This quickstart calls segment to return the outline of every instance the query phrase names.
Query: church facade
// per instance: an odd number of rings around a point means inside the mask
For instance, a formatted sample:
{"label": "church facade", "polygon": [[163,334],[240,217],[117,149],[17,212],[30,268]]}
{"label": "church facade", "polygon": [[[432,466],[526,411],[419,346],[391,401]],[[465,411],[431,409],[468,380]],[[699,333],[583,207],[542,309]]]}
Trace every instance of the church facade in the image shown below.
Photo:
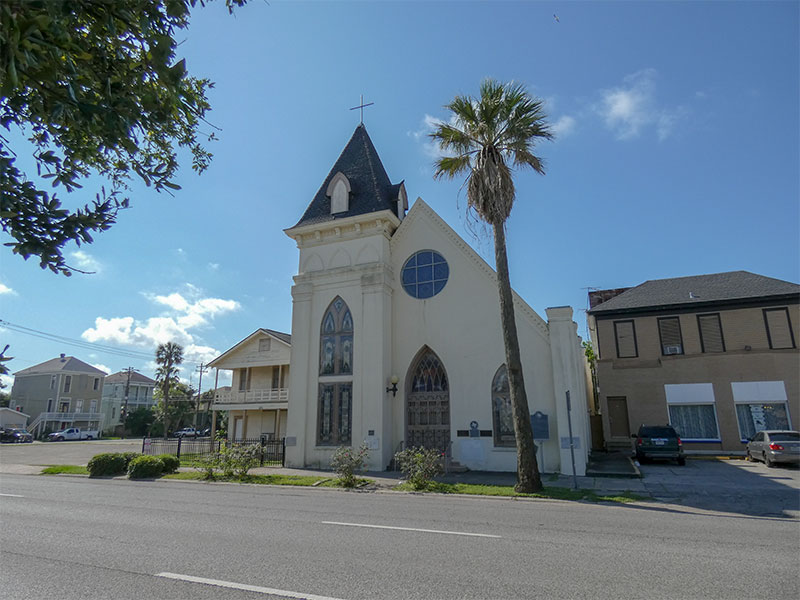
{"label": "church facade", "polygon": [[[474,470],[515,471],[516,457],[495,271],[420,198],[409,210],[404,183],[392,184],[363,125],[359,125],[299,222],[284,232],[298,244],[300,265],[292,288],[293,308],[286,431],[286,466],[326,467],[337,446],[368,444],[370,470],[385,470],[395,452],[409,446],[435,447],[449,454],[455,462]],[[549,308],[546,321],[515,294],[515,307],[529,407],[534,425],[541,471],[572,473],[571,439],[577,473],[583,475],[590,442],[585,366],[571,307]]]}

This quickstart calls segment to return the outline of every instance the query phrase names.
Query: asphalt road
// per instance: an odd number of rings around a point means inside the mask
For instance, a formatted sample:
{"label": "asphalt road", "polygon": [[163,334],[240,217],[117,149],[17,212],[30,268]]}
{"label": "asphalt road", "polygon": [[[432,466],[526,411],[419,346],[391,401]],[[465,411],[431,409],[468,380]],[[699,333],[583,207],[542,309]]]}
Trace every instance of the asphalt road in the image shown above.
{"label": "asphalt road", "polygon": [[[274,597],[363,599],[462,598],[797,598],[800,594],[800,524],[797,520],[709,513],[655,504],[618,505],[357,492],[166,481],[141,482],[0,474],[0,517],[3,535],[0,582],[3,598],[267,598]],[[186,580],[201,577],[205,583]]]}

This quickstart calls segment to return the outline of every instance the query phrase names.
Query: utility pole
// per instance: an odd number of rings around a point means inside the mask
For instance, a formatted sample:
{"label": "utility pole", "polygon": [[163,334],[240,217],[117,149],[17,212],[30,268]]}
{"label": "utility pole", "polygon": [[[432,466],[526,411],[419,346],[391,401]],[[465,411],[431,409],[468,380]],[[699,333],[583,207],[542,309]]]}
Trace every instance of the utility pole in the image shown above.
{"label": "utility pole", "polygon": [[122,439],[126,439],[125,438],[127,427],[128,407],[128,403],[130,383],[131,377],[133,372],[137,372],[137,369],[129,366],[125,371],[127,372],[127,376],[125,389],[124,394],[123,421]]}
{"label": "utility pole", "polygon": [[197,421],[199,408],[202,396],[202,379],[203,373],[208,370],[208,366],[201,362],[198,368],[199,374],[198,397],[196,406],[195,410],[194,421],[194,428],[197,429]]}

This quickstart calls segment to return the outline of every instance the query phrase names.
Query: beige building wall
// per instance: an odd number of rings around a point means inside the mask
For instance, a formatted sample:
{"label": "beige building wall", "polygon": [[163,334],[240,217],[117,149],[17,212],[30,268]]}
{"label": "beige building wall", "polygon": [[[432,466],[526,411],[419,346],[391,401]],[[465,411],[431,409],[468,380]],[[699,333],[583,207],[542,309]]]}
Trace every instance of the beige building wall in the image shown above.
{"label": "beige building wall", "polygon": [[[712,387],[720,438],[718,443],[686,443],[686,450],[707,450],[744,451],[731,384],[737,382],[784,382],[790,427],[797,429],[800,423],[800,354],[797,349],[770,349],[763,309],[788,307],[795,345],[800,338],[800,307],[796,305],[777,305],[765,304],[757,307],[715,309],[674,314],[664,313],[630,317],[623,316],[611,317],[598,316],[594,323],[595,343],[599,342],[600,356],[597,367],[601,401],[603,409],[603,424],[607,442],[615,441],[610,435],[608,398],[626,397],[630,432],[635,433],[640,424],[670,423],[665,385],[709,383]],[[703,353],[697,315],[719,313],[726,352]],[[684,354],[662,356],[657,317],[679,316]],[[638,358],[617,358],[614,321],[634,320]]]}

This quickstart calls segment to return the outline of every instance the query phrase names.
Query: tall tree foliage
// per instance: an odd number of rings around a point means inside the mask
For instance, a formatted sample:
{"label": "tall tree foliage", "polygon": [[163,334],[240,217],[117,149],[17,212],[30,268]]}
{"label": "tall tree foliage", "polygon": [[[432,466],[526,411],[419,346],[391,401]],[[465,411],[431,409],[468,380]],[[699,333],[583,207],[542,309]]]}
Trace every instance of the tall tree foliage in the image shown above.
{"label": "tall tree foliage", "polygon": [[171,389],[179,385],[178,372],[178,367],[183,361],[183,348],[179,345],[173,342],[168,342],[158,346],[155,357],[158,367],[156,373],[157,385],[161,395],[161,403],[160,413],[164,428],[164,438],[168,437],[172,414],[170,410]]}
{"label": "tall tree foliage", "polygon": [[[17,154],[0,134],[0,225],[14,241],[4,244],[23,257],[37,256],[41,267],[69,276],[75,269],[67,265],[62,254],[66,242],[90,243],[94,232],[106,230],[115,222],[119,210],[129,206],[128,183],[136,178],[159,191],[180,189],[174,181],[178,169],[177,146],[190,150],[193,170],[203,172],[213,156],[202,146],[200,128],[210,107],[206,95],[213,82],[189,76],[184,60],[176,60],[176,36],[188,27],[191,8],[207,0],[3,0],[0,4],[0,125],[15,135],[28,136],[38,176],[51,182],[52,189],[34,182],[32,176],[16,167]],[[74,210],[63,208],[57,190],[75,192],[92,173],[106,179],[110,185],[87,195],[92,201]],[[230,12],[247,0],[225,0]]]}
{"label": "tall tree foliage", "polygon": [[528,493],[542,490],[542,484],[535,455],[536,449],[533,438],[516,326],[505,239],[505,224],[510,215],[515,199],[515,191],[512,168],[530,168],[544,175],[543,161],[532,152],[537,141],[552,138],[543,109],[542,101],[530,95],[522,85],[512,83],[504,84],[487,78],[481,85],[479,97],[458,96],[446,106],[455,118],[449,123],[439,122],[431,136],[440,146],[446,156],[436,161],[435,178],[452,178],[466,174],[468,207],[481,219],[491,226],[494,236],[495,256],[503,335],[517,449],[517,492]]}

